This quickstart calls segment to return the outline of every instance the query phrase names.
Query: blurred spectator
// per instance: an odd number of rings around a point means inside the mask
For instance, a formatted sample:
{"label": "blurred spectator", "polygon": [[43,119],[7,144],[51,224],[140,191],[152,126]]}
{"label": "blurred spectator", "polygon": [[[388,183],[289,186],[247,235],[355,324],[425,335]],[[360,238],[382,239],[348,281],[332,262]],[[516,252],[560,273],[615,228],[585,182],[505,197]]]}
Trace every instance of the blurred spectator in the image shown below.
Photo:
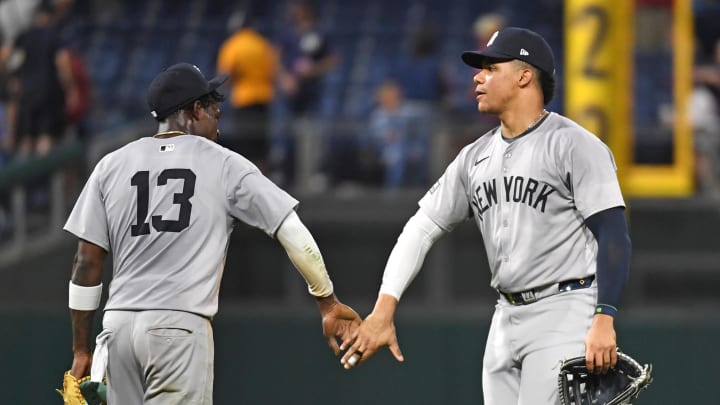
{"label": "blurred spectator", "polygon": [[380,103],[382,109],[388,105],[383,106],[383,99],[391,99],[397,96],[402,98],[403,108],[391,112],[390,117],[398,113],[400,117],[392,118],[387,122],[391,127],[396,118],[409,121],[409,138],[403,138],[396,146],[404,150],[401,161],[385,162],[387,168],[386,185],[390,187],[406,186],[424,186],[427,179],[428,164],[426,144],[430,142],[431,137],[446,112],[446,102],[450,87],[449,72],[439,51],[436,27],[431,23],[426,21],[417,23],[417,29],[410,35],[407,48],[399,55],[397,65],[393,77],[399,86],[399,92],[395,92],[386,86],[381,86]]}
{"label": "blurred spectator", "polygon": [[71,57],[69,51],[61,41],[61,35],[54,22],[54,7],[48,2],[43,2],[39,7],[34,17],[32,27],[18,36],[13,47],[13,58],[17,58],[17,85],[13,87],[13,96],[19,101],[15,136],[17,153],[22,157],[34,152],[39,156],[47,154],[54,143],[58,142],[64,134],[66,126],[66,90],[69,97],[69,104],[77,103],[78,92],[71,91],[74,87]]}
{"label": "blurred spectator", "polygon": [[700,191],[711,193],[720,193],[720,40],[717,40],[715,48],[715,57],[711,64],[697,66],[694,70],[694,82],[695,86],[691,95],[689,111],[691,116],[695,146],[696,160],[696,178]]}
{"label": "blurred spectator", "polygon": [[[12,150],[11,138],[10,134],[11,124],[8,112],[9,102],[7,87],[8,78],[5,72],[3,59],[0,58],[0,168],[8,159]],[[2,39],[0,36],[0,42]]]}
{"label": "blurred spectator", "polygon": [[5,0],[0,2],[0,36],[2,39],[2,47],[0,52],[4,54],[4,57],[0,56],[0,59],[6,59],[17,36],[28,28],[29,28],[32,22],[36,7],[40,4],[40,0]]}
{"label": "blurred spectator", "polygon": [[717,39],[720,38],[720,24],[717,23],[720,18],[720,3],[716,0],[693,0],[693,23],[699,55],[701,59],[706,60],[712,58]]}
{"label": "blurred spectator", "polygon": [[284,152],[278,155],[283,164],[284,181],[288,183],[297,182],[303,189],[319,191],[327,187],[327,175],[319,172],[321,166],[333,165],[325,161],[330,157],[326,150],[328,142],[324,139],[323,129],[318,122],[325,76],[337,66],[337,57],[326,37],[317,26],[314,8],[306,1],[291,1],[288,6],[289,25],[280,37],[281,66],[279,81],[285,97],[287,107],[286,112],[290,116],[283,121],[290,126],[284,131],[290,135],[285,139]]}
{"label": "blurred spectator", "polygon": [[404,100],[401,89],[395,81],[387,81],[379,86],[376,93],[378,106],[371,114],[366,150],[370,150],[384,173],[382,183],[389,188],[420,186],[426,186],[428,174],[428,158],[429,140],[427,128],[418,128],[417,111]]}
{"label": "blurred spectator", "polygon": [[11,152],[9,142],[8,144],[9,136],[9,131],[6,110],[3,103],[0,101],[0,168],[8,161]]}
{"label": "blurred spectator", "polygon": [[438,51],[438,41],[435,27],[429,23],[423,23],[410,35],[408,48],[399,55],[397,67],[393,77],[399,84],[407,102],[417,104],[434,112],[446,94],[448,88],[447,77],[443,65],[442,59]]}
{"label": "blurred spectator", "polygon": [[504,15],[495,12],[491,12],[478,16],[473,24],[472,31],[476,46],[476,50],[481,50],[487,47],[487,44],[494,34],[494,33],[507,26],[507,20]]}
{"label": "blurred spectator", "polygon": [[88,136],[87,119],[90,107],[91,95],[91,85],[85,61],[82,55],[76,49],[68,49],[68,55],[70,62],[70,72],[72,79],[66,93],[66,111],[67,127],[72,129],[79,139],[84,139]]}
{"label": "blurred spectator", "polygon": [[280,85],[289,97],[291,111],[296,114],[317,113],[322,93],[324,76],[336,67],[337,59],[325,35],[317,28],[314,8],[306,1],[292,1],[288,8],[288,16],[291,24],[281,37],[282,72]]}
{"label": "blurred spectator", "polygon": [[14,134],[17,106],[17,100],[10,97],[11,88],[14,84],[10,72],[14,60],[10,58],[13,48],[13,44],[19,34],[27,29],[31,24],[35,10],[41,0],[6,0],[0,2],[0,87],[0,104],[3,109],[3,138],[0,147],[0,152],[6,161],[12,153],[14,145]]}
{"label": "blurred spectator", "polygon": [[667,48],[672,42],[670,38],[672,31],[668,29],[672,24],[672,4],[673,0],[636,0],[636,9],[635,7],[636,20],[635,51],[641,53],[652,53],[667,50]]}
{"label": "blurred spectator", "polygon": [[[11,151],[7,143],[9,134],[6,111],[2,102],[0,100],[0,172],[4,165],[8,162],[11,155]],[[0,243],[12,230],[12,223],[8,214],[9,192],[4,191],[0,193]]]}
{"label": "blurred spectator", "polygon": [[270,123],[270,105],[274,96],[274,85],[278,62],[276,50],[268,40],[251,26],[251,18],[248,7],[233,13],[228,22],[228,29],[232,35],[222,44],[218,55],[217,66],[218,72],[228,74],[231,87],[230,95],[232,130],[220,137],[220,143],[249,159],[258,166],[263,173],[267,173],[267,163],[270,141],[269,127]]}

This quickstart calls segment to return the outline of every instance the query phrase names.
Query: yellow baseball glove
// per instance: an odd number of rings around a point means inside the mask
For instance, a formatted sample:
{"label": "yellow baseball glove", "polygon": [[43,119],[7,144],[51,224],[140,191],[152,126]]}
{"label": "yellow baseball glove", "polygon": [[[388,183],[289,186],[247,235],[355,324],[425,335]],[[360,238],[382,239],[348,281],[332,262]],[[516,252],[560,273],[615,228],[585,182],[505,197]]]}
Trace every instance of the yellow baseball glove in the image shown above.
{"label": "yellow baseball glove", "polygon": [[85,405],[87,404],[80,390],[80,383],[89,380],[89,375],[80,379],[76,379],[68,370],[63,377],[63,390],[55,389],[63,398],[65,405]]}
{"label": "yellow baseball glove", "polygon": [[55,389],[63,398],[65,405],[106,405],[107,380],[105,379],[99,383],[90,381],[90,376],[86,376],[80,379],[76,379],[68,370],[64,375],[63,382],[63,390]]}

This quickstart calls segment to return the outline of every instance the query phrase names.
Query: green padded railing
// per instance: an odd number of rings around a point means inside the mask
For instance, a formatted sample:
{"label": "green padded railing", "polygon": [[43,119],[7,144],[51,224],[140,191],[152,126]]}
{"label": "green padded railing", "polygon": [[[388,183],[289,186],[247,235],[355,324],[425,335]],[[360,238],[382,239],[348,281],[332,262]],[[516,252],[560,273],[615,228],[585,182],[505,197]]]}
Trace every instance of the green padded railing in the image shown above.
{"label": "green padded railing", "polygon": [[7,191],[17,185],[39,177],[47,176],[58,169],[74,164],[78,162],[83,162],[85,158],[85,144],[78,141],[59,145],[46,156],[38,158],[34,157],[20,160],[15,160],[0,168],[0,192]]}

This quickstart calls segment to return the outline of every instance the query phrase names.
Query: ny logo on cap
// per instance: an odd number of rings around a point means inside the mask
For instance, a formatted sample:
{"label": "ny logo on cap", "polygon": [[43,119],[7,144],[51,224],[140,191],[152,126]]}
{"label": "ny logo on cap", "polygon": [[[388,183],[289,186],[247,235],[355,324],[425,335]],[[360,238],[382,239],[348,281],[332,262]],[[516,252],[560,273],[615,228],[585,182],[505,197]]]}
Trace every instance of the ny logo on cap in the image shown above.
{"label": "ny logo on cap", "polygon": [[523,48],[521,48],[520,53],[521,56],[529,56],[529,52]]}
{"label": "ny logo on cap", "polygon": [[191,65],[200,73],[202,73],[200,69],[195,65]]}
{"label": "ny logo on cap", "polygon": [[489,40],[486,46],[489,47],[491,45],[492,45],[499,33],[499,31],[495,31],[494,33]]}

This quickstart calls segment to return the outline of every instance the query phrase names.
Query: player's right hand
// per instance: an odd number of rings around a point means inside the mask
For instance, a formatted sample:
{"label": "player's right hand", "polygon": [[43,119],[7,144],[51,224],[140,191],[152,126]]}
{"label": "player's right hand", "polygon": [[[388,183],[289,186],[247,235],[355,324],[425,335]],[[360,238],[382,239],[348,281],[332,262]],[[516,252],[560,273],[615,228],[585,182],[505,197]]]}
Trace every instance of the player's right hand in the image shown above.
{"label": "player's right hand", "polygon": [[593,316],[592,324],[585,339],[586,353],[586,367],[588,371],[598,374],[606,374],[610,368],[614,368],[617,362],[617,342],[616,333],[614,327],[614,318],[610,316],[602,314],[597,314]]}
{"label": "player's right hand", "polygon": [[[378,304],[370,315],[368,315],[357,330],[353,344],[348,348],[341,361],[345,369],[350,369],[365,362],[371,357],[381,348],[387,346],[398,362],[403,362],[404,358],[400,349],[393,320],[394,308],[392,304],[392,310],[384,310],[380,302],[383,298],[380,298]],[[393,298],[393,305],[398,302]],[[345,349],[346,345],[342,345],[341,349]]]}
{"label": "player's right hand", "polygon": [[350,307],[340,302],[333,293],[329,297],[319,298],[317,300],[320,310],[322,318],[322,322],[323,334],[326,338],[331,349],[336,356],[341,353],[337,341],[339,339],[344,347],[351,344],[352,340],[361,321],[360,316]]}

